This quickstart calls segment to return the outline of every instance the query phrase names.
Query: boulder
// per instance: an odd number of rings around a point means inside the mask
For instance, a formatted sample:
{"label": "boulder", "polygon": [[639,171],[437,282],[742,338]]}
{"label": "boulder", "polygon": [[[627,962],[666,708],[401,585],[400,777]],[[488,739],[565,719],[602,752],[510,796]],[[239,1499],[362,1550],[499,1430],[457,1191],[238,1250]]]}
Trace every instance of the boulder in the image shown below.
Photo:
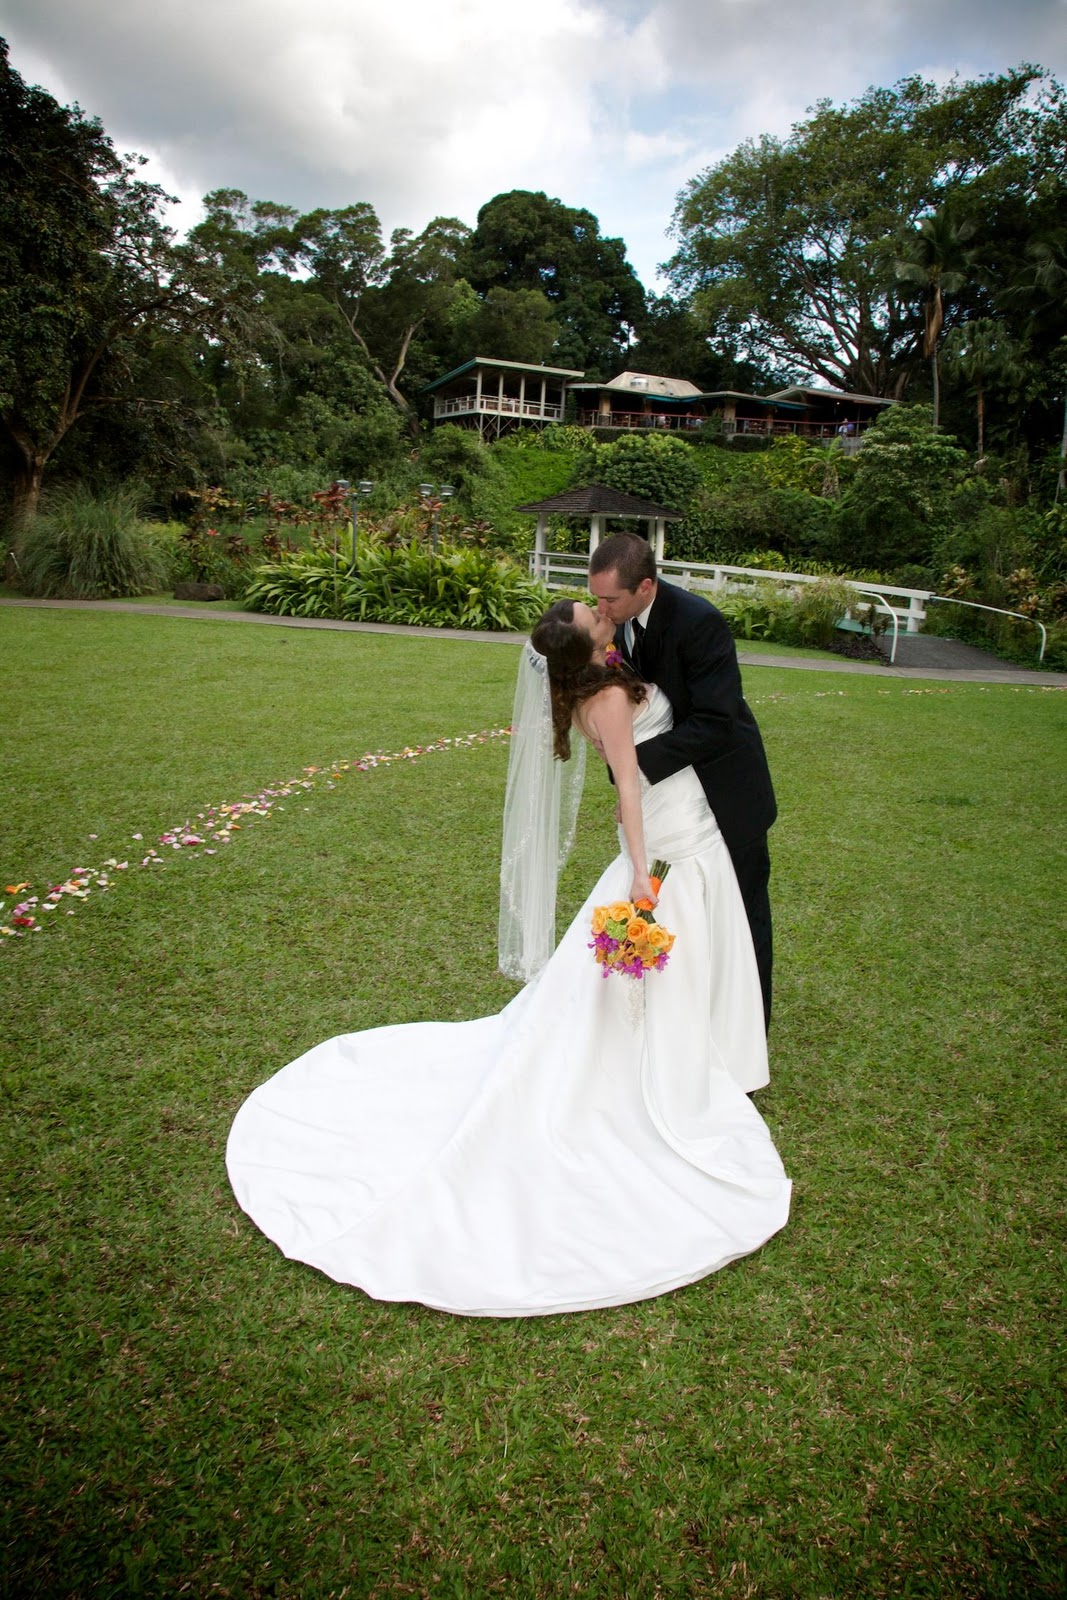
{"label": "boulder", "polygon": [[206,601],[217,601],[225,598],[225,592],[221,585],[210,583],[190,581],[176,584],[173,597],[177,600]]}

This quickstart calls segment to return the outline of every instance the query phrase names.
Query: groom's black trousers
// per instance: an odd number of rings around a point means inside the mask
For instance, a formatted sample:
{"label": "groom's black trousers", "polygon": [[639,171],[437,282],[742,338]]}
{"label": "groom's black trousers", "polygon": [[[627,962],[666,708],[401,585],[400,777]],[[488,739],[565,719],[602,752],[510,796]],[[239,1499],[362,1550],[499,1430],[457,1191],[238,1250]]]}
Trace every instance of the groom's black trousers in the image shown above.
{"label": "groom's black trousers", "polygon": [[772,926],[769,894],[770,860],[767,838],[765,834],[745,845],[734,848],[730,852],[752,935],[763,998],[765,1022],[769,1031],[772,996]]}

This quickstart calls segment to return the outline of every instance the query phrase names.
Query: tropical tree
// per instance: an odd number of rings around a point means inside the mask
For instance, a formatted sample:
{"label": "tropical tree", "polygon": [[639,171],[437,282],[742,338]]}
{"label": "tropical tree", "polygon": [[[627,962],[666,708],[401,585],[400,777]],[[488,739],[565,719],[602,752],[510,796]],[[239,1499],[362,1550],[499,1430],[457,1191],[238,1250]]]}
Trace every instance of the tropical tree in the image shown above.
{"label": "tropical tree", "polygon": [[955,497],[967,475],[967,456],[948,433],[935,431],[928,406],[900,405],[887,408],[864,436],[863,448],[857,453],[851,484],[834,504],[834,547],[830,553],[854,566],[891,570],[904,565],[929,566],[934,551],[955,527],[957,514]]}
{"label": "tropical tree", "polygon": [[494,288],[537,290],[542,292],[555,310],[559,328],[552,356],[556,363],[605,377],[613,375],[624,360],[636,325],[644,311],[644,294],[621,239],[601,236],[598,219],[587,210],[569,207],[543,193],[518,190],[496,196],[479,210],[477,223],[461,259],[461,271],[477,292],[485,296]]}
{"label": "tropical tree", "polygon": [[946,365],[965,380],[974,391],[976,411],[977,454],[980,461],[985,455],[986,423],[986,399],[990,388],[1000,388],[1013,398],[1019,395],[1032,369],[1028,365],[1025,351],[1005,330],[1001,323],[991,318],[980,318],[952,329],[945,340],[944,353]]}
{"label": "tropical tree", "polygon": [[964,284],[976,257],[969,245],[976,231],[976,224],[969,219],[956,220],[950,203],[946,202],[936,211],[921,219],[916,230],[904,239],[902,254],[893,262],[897,281],[918,287],[923,318],[922,353],[931,366],[933,401],[933,425],[935,432],[939,425],[940,395],[939,349],[945,316],[945,297],[954,295]]}
{"label": "tropical tree", "polygon": [[480,353],[506,360],[544,364],[550,357],[559,332],[555,309],[540,289],[511,289],[495,286],[480,300],[476,300],[471,316],[464,326],[467,347],[465,353],[468,357]]}
{"label": "tropical tree", "polygon": [[[1059,396],[1062,402],[1062,423],[1059,446],[1059,465],[1056,493],[1057,502],[1067,493],[1067,234],[1058,220],[1063,208],[1061,203],[1056,222],[1047,217],[1043,227],[1039,220],[1008,282],[1002,286],[996,309],[1022,319],[1020,331],[1038,373],[1034,388],[1044,388],[1049,396]],[[1060,176],[1059,199],[1067,204],[1067,151],[1065,147]],[[1048,192],[1041,198],[1047,202]]]}
{"label": "tropical tree", "polygon": [[671,297],[649,294],[641,317],[636,326],[636,345],[627,352],[627,365],[630,370],[649,374],[684,377],[706,391],[733,389],[744,392],[756,392],[783,386],[788,374],[778,374],[740,357],[736,349],[722,338],[709,338],[709,329],[689,304]]}
{"label": "tropical tree", "polygon": [[999,76],[941,87],[910,77],[890,89],[874,89],[842,109],[824,101],[784,140],[768,137],[748,142],[689,183],[679,197],[673,227],[680,246],[669,267],[673,291],[690,303],[709,337],[780,370],[815,375],[834,387],[898,399],[916,367],[915,319],[892,268],[902,229],[915,229],[952,194],[957,216],[976,219],[984,242],[991,230],[986,221],[1012,197],[1034,198],[1050,171],[1049,132],[1063,121],[1063,90],[1036,68],[1025,66]]}
{"label": "tropical tree", "polygon": [[217,337],[228,337],[235,325],[219,313],[227,299],[236,315],[241,289],[210,264],[174,249],[171,234],[159,218],[162,190],[137,178],[138,160],[118,156],[99,122],[75,108],[63,108],[44,89],[28,86],[10,66],[6,44],[0,40],[0,306],[0,418],[13,458],[13,519],[17,530],[35,516],[45,470],[76,424],[119,410],[172,409],[181,402],[140,383],[153,364],[154,347],[195,327],[213,326]]}
{"label": "tropical tree", "polygon": [[394,230],[388,254],[383,247],[378,220],[371,206],[364,203],[336,211],[319,210],[297,220],[292,233],[292,259],[311,274],[311,285],[331,304],[395,406],[401,411],[412,432],[417,432],[417,420],[400,382],[414,337],[429,320],[443,315],[458,289],[457,259],[470,231],[454,218],[436,218],[417,236],[407,229]]}

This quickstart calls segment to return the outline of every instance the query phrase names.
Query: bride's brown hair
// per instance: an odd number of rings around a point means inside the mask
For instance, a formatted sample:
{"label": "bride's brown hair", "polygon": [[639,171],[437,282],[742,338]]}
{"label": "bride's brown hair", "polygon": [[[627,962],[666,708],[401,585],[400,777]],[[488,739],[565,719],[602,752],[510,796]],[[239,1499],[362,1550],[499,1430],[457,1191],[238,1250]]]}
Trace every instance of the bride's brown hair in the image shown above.
{"label": "bride's brown hair", "polygon": [[570,758],[570,732],[576,709],[607,686],[622,686],[632,704],[642,703],[648,693],[646,684],[623,669],[594,662],[592,637],[573,621],[574,601],[567,599],[557,602],[546,611],[532,630],[530,640],[533,648],[546,658],[549,673],[555,756],[563,761]]}

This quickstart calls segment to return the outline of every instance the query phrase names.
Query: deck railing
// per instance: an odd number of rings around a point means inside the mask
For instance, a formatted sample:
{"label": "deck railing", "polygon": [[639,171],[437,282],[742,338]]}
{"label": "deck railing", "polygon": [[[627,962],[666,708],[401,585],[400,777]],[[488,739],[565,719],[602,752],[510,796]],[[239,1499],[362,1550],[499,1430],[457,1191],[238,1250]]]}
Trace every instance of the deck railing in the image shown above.
{"label": "deck railing", "polygon": [[1047,630],[1042,622],[1027,614],[952,597],[931,595],[930,603],[962,606],[970,609],[1020,620],[1037,628],[1039,635],[1038,662],[1043,661],[1047,644]]}
{"label": "deck railing", "polygon": [[758,419],[742,418],[738,419],[724,419],[722,425],[723,434],[729,436],[778,436],[795,435],[807,438],[826,439],[837,439],[844,444],[854,443],[870,425],[869,420],[851,424],[852,432],[842,434],[841,423],[783,419],[779,418]]}
{"label": "deck railing", "polygon": [[[742,436],[775,437],[794,435],[810,439],[837,439],[847,448],[856,446],[862,434],[870,424],[867,420],[852,424],[853,432],[845,435],[840,432],[841,423],[773,418],[720,419],[722,435],[727,438]],[[579,411],[577,420],[582,427],[632,431],[666,431],[688,433],[701,428],[717,418],[693,413],[613,412]]]}
{"label": "deck railing", "polygon": [[434,411],[435,418],[466,414],[480,414],[518,416],[549,421],[560,421],[563,413],[562,405],[520,399],[515,397],[482,394],[441,399],[435,400]]}
{"label": "deck railing", "polygon": [[608,414],[595,411],[579,411],[577,420],[580,426],[591,428],[608,428],[622,430],[690,432],[703,427],[708,420],[706,416],[692,413],[679,414],[612,411]]}

